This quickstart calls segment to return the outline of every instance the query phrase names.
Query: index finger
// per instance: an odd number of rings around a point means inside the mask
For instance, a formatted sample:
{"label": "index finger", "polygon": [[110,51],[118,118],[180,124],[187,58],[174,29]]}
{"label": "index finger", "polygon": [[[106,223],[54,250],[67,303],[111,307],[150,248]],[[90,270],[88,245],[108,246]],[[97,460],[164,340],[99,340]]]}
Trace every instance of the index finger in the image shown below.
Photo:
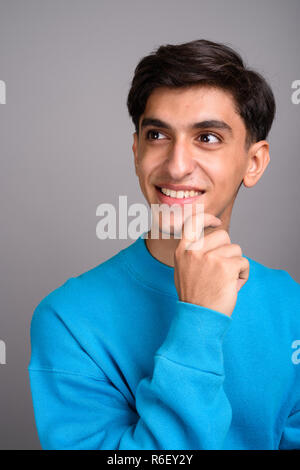
{"label": "index finger", "polygon": [[196,211],[187,216],[183,223],[182,240],[186,247],[190,244],[194,242],[199,241],[201,237],[204,232],[204,228],[211,227],[218,227],[222,222],[219,218],[209,213],[204,213],[204,206],[202,203],[196,210]]}

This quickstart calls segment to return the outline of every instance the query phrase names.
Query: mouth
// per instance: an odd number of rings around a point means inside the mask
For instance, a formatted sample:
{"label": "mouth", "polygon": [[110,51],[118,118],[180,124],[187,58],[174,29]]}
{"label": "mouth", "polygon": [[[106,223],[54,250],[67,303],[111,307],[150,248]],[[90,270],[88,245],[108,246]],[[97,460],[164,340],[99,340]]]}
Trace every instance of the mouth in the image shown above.
{"label": "mouth", "polygon": [[171,205],[174,204],[180,204],[180,205],[188,203],[192,203],[197,200],[204,195],[205,191],[197,190],[186,190],[180,189],[176,191],[174,189],[164,188],[166,187],[155,186],[158,197],[161,202]]}

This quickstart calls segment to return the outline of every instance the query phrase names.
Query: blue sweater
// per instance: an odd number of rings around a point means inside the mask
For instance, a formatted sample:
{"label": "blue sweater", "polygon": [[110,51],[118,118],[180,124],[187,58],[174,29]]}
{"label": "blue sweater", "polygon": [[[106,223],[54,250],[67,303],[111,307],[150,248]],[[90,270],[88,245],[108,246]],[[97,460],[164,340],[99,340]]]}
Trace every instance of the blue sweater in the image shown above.
{"label": "blue sweater", "polygon": [[285,271],[267,267],[247,257],[250,264],[249,279],[239,292],[236,305],[231,318],[215,310],[179,301],[174,282],[174,269],[160,262],[149,253],[142,236],[111,258],[77,277],[72,277],[45,297],[35,309],[31,325],[31,340],[32,350],[29,371],[35,417],[41,445],[45,449],[167,450],[226,449],[300,449],[300,285]]}

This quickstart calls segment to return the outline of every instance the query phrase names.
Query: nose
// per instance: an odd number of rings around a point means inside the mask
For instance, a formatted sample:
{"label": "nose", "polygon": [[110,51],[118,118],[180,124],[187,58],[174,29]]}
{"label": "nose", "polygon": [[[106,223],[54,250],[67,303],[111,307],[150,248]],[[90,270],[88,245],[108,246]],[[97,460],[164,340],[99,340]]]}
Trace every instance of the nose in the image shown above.
{"label": "nose", "polygon": [[165,170],[169,175],[172,180],[177,181],[181,181],[187,176],[194,172],[195,165],[195,161],[192,154],[192,150],[186,141],[182,138],[183,139],[176,139],[169,152],[165,161]]}

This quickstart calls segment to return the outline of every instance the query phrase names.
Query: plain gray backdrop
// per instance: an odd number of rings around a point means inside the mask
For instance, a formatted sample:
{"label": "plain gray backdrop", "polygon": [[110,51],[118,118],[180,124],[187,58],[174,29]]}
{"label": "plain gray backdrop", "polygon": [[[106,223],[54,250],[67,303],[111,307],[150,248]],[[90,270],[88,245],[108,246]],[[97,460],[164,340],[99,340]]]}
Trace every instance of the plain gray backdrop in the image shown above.
{"label": "plain gray backdrop", "polygon": [[222,1],[184,0],[59,0],[0,0],[0,79],[7,83],[7,103],[0,106],[0,125],[1,161],[0,184],[1,246],[0,261],[1,283],[0,339],[6,342],[6,364],[0,366],[0,449],[40,449],[33,413],[27,369],[30,357],[29,327],[33,311],[41,299],[71,276],[75,276],[95,266],[130,244],[132,240],[99,240],[96,236],[96,208],[102,201],[118,205],[118,195],[128,195],[128,204],[135,202],[145,203],[134,170],[132,148],[133,125],[127,113],[126,100],[134,69],[140,59],[161,44],[179,43],[202,38],[223,42],[240,52],[248,64],[262,73],[271,84],[277,101],[277,116],[270,134],[271,162],[262,178],[254,188],[241,187],[233,212],[230,230],[231,242],[239,243],[246,255],[268,266],[286,270],[300,283],[299,227],[300,203],[299,177],[300,173],[299,138],[300,106],[291,102],[292,82],[300,78],[300,0],[230,0]]}

